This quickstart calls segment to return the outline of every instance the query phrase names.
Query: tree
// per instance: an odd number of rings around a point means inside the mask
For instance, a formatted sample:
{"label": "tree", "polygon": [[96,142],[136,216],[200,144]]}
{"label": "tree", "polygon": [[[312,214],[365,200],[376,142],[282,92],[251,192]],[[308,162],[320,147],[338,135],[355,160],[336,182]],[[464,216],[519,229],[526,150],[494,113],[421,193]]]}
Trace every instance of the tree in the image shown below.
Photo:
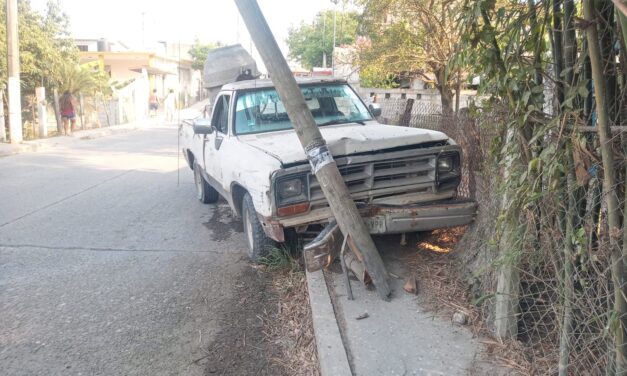
{"label": "tree", "polygon": [[[48,96],[52,98],[53,88],[58,88],[61,92],[68,90],[76,94],[80,92],[90,95],[97,93],[110,94],[109,76],[92,67],[80,67],[78,51],[69,32],[69,17],[62,11],[58,0],[48,0],[45,11],[41,14],[33,10],[28,0],[18,0],[18,19],[20,62],[20,78],[22,90],[22,99],[31,109],[29,116],[34,116],[35,88],[41,86],[47,87]],[[7,56],[6,29],[6,0],[0,0],[0,52],[0,56]],[[0,62],[0,83],[5,83],[7,79],[7,61],[4,57]]]}
{"label": "tree", "polygon": [[[326,54],[327,64],[331,66],[333,59],[333,34],[334,14],[334,10],[326,10],[318,13],[314,21],[310,23],[301,22],[301,24],[295,27],[290,27],[286,41],[289,49],[289,58],[299,62],[304,68],[309,69],[323,66],[323,54]],[[353,44],[356,40],[359,16],[357,12],[349,11],[351,12],[336,12],[336,46],[347,45]]]}
{"label": "tree", "polygon": [[459,39],[459,32],[456,26],[455,18],[461,9],[461,0],[361,0],[360,4],[365,6],[361,24],[363,32],[368,36],[371,42],[360,50],[360,68],[367,73],[367,77],[374,81],[388,81],[390,75],[414,74],[420,76],[428,82],[433,82],[441,95],[442,106],[444,114],[453,112],[453,88],[458,80],[460,72],[451,63],[457,51]]}
{"label": "tree", "polygon": [[51,41],[51,45],[52,49],[48,50],[48,71],[42,70],[47,75],[42,78],[50,77],[50,85],[58,86],[58,80],[63,78],[61,70],[66,64],[78,64],[79,60],[77,47],[69,32],[69,17],[61,8],[58,0],[48,0],[46,10],[42,20],[42,29],[47,39]]}
{"label": "tree", "polygon": [[100,70],[93,64],[88,64],[80,66],[70,61],[61,64],[57,67],[59,76],[59,80],[56,85],[60,92],[70,91],[74,95],[81,93],[88,95],[94,95],[98,93],[107,95],[111,93],[111,88],[109,85],[109,77],[107,73]]}
{"label": "tree", "polygon": [[[78,51],[69,35],[68,26],[68,17],[62,11],[57,1],[48,1],[45,15],[40,14],[32,9],[29,1],[23,0],[18,2],[18,9],[19,17],[18,24],[19,32],[20,64],[22,88],[25,94],[34,93],[35,87],[44,85],[57,86],[62,78],[62,67],[69,62],[78,65]],[[0,55],[6,56],[6,32],[4,27],[0,27]],[[0,59],[0,82],[6,81],[7,73],[6,59]],[[4,25],[6,21],[6,0],[0,0],[0,24]]]}
{"label": "tree", "polygon": [[189,52],[192,58],[192,68],[196,70],[203,70],[207,55],[210,50],[223,46],[220,42],[210,43],[201,43],[197,37]]}
{"label": "tree", "polygon": [[[557,368],[560,375],[594,373],[609,375],[627,375],[627,286],[625,269],[627,257],[626,201],[620,206],[619,194],[624,197],[627,172],[614,161],[625,159],[616,155],[621,136],[611,133],[611,127],[624,123],[626,69],[620,69],[626,48],[620,39],[621,33],[614,21],[614,9],[611,0],[526,0],[478,0],[467,2],[459,20],[462,33],[458,60],[469,64],[465,67],[481,78],[479,93],[483,98],[483,110],[496,109],[504,113],[504,120],[496,124],[500,134],[515,135],[506,139],[496,137],[493,147],[511,164],[500,166],[507,171],[498,182],[510,197],[499,216],[515,224],[508,232],[516,234],[500,246],[500,269],[512,263],[525,262],[515,267],[532,277],[535,291],[550,289],[554,300],[551,313],[535,313],[541,320],[525,319],[525,331],[539,337],[527,341],[541,340],[558,346],[544,345],[540,358],[560,359]],[[496,316],[510,320],[516,329],[522,317],[495,312]],[[518,293],[496,293],[519,307]],[[553,262],[549,276],[533,274]],[[550,327],[559,328],[559,336],[545,331]],[[547,325],[547,319],[552,313],[554,324]],[[602,172],[586,170],[592,164]],[[587,130],[580,126],[586,124],[596,125]],[[593,97],[596,104],[594,109],[588,103]],[[552,103],[546,94],[553,89]],[[585,162],[584,153],[594,161]],[[575,19],[583,9],[583,19]],[[602,199],[606,207],[600,210]],[[602,189],[597,188],[602,179]]]}

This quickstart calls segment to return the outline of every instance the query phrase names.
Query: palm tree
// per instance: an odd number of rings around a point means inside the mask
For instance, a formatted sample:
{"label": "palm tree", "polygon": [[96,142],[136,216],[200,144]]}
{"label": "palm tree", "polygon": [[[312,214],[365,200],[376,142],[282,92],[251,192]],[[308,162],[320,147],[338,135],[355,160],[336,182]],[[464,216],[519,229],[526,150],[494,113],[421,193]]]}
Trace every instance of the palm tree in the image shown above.
{"label": "palm tree", "polygon": [[80,66],[69,63],[59,65],[59,71],[57,76],[60,77],[58,85],[60,92],[70,91],[73,94],[82,93],[88,95],[94,95],[98,93],[106,95],[110,94],[111,90],[108,84],[108,78],[106,74],[98,70],[94,70],[91,66]]}

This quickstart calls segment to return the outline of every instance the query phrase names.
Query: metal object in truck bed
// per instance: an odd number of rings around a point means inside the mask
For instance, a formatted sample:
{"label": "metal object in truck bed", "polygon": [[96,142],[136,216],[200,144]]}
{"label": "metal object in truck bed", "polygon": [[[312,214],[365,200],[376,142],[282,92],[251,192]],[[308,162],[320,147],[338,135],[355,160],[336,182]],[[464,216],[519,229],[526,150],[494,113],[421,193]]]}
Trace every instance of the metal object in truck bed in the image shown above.
{"label": "metal object in truck bed", "polygon": [[205,63],[203,73],[203,87],[207,89],[218,88],[228,83],[235,82],[239,74],[246,69],[250,69],[252,75],[256,77],[259,75],[256,63],[252,56],[239,44],[218,48],[209,51]]}

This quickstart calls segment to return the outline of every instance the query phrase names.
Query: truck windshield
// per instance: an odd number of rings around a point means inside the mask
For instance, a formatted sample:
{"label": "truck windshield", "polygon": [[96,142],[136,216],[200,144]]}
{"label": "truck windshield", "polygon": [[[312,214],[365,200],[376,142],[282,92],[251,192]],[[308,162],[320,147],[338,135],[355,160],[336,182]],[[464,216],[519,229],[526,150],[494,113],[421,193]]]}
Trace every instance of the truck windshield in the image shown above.
{"label": "truck windshield", "polygon": [[[318,84],[320,85],[302,86],[301,91],[317,125],[321,126],[370,120],[371,116],[363,103],[349,86],[345,84]],[[275,89],[271,88],[240,93],[237,98],[235,117],[235,134],[240,135],[292,129],[292,125],[289,119],[284,106]]]}

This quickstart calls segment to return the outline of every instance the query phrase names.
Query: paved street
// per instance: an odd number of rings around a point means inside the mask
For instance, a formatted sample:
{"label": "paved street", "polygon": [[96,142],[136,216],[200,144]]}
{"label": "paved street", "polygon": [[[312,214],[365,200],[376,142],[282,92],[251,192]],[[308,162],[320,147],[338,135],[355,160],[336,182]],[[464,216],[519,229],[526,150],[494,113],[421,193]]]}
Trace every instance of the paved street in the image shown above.
{"label": "paved street", "polygon": [[[197,375],[214,372],[223,373],[216,350],[234,344],[219,338],[235,336],[226,329],[243,314],[234,311],[240,307],[250,310],[242,318],[248,330],[248,344],[244,333],[244,347],[253,346],[257,351],[243,350],[252,367],[264,367],[263,349],[255,342],[260,336],[255,319],[257,307],[262,300],[242,299],[241,288],[250,291],[263,290],[255,271],[248,266],[239,222],[233,219],[224,205],[218,207],[203,205],[196,200],[192,175],[182,158],[177,162],[175,126],[156,126],[152,128],[91,140],[78,140],[70,146],[59,146],[47,151],[0,158],[0,360],[0,373],[8,375]],[[177,175],[177,163],[180,163],[180,184]]]}

